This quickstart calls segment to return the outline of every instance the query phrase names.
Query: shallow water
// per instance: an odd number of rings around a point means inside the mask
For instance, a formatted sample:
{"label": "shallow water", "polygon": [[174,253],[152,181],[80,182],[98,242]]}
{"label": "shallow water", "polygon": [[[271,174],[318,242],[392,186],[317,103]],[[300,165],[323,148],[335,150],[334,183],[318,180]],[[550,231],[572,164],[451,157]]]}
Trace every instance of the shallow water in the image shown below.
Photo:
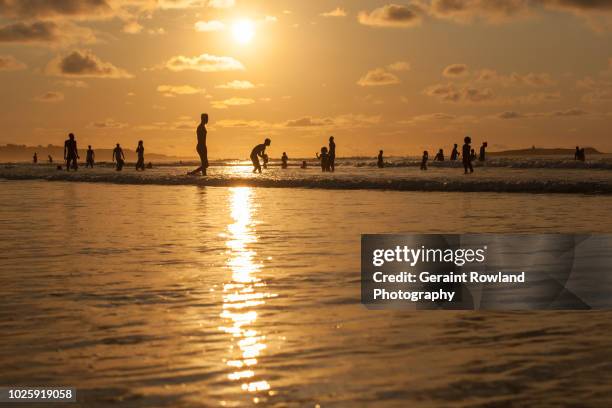
{"label": "shallow water", "polygon": [[71,385],[77,387],[81,406],[162,406],[173,407],[265,405],[274,406],[399,406],[550,405],[609,406],[612,400],[611,312],[551,312],[503,313],[431,311],[368,311],[359,304],[359,246],[361,233],[460,232],[612,232],[612,196],[524,194],[358,191],[235,187],[229,188],[22,181],[0,181],[0,327],[2,331],[0,385]]}

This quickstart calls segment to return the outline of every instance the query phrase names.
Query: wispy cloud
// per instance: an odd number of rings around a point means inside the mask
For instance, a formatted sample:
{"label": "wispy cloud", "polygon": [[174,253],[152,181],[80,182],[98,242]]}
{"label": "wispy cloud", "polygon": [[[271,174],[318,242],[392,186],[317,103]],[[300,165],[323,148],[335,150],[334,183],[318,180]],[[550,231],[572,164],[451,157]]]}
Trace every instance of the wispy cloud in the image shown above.
{"label": "wispy cloud", "polygon": [[117,67],[109,62],[104,62],[90,51],[86,51],[76,50],[64,56],[59,56],[50,61],[45,70],[48,75],[75,77],[110,78],[130,78],[133,76],[123,69]]}
{"label": "wispy cloud", "polygon": [[189,57],[181,55],[170,58],[164,65],[164,67],[172,71],[179,72],[189,70],[193,70],[203,72],[217,72],[243,70],[245,69],[244,65],[239,61],[231,57],[225,56],[218,56],[207,54],[203,54],[193,57]]}

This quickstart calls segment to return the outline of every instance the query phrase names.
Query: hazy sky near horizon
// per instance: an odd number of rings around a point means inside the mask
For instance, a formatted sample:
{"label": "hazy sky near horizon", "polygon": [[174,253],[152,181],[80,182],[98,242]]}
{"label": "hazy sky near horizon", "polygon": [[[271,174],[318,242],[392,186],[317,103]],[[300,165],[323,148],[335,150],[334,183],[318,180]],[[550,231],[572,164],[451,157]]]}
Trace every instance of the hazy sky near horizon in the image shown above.
{"label": "hazy sky near horizon", "polygon": [[201,111],[210,113],[208,144],[211,158],[247,158],[252,146],[271,136],[271,154],[278,157],[284,150],[292,157],[314,155],[331,134],[336,137],[339,156],[374,155],[383,148],[387,155],[414,154],[425,149],[431,151],[460,142],[467,133],[478,144],[485,139],[493,150],[531,146],[570,147],[579,144],[612,152],[612,2],[601,0],[524,0],[338,1],[156,0],[0,0],[0,142],[34,145],[62,144],[68,132],[74,132],[81,146],[111,147],[118,142],[132,150],[141,138],[150,152],[195,156],[195,131]]}

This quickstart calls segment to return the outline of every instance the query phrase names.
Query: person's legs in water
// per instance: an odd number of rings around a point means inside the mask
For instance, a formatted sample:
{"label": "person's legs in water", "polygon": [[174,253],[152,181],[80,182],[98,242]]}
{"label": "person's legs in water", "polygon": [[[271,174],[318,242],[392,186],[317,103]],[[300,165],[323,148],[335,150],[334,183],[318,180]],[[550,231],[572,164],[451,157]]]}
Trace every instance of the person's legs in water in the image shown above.
{"label": "person's legs in water", "polygon": [[468,169],[470,173],[473,173],[473,167],[471,161],[472,160],[465,160],[463,161],[464,169],[465,174],[468,174]]}
{"label": "person's legs in water", "polygon": [[207,156],[207,150],[206,146],[198,145],[196,149],[200,157],[201,163],[201,165],[200,169],[202,173],[202,175],[206,175],[208,166],[209,166]]}
{"label": "person's legs in water", "polygon": [[251,158],[253,165],[254,166],[253,173],[260,172],[258,173],[262,173],[262,171],[260,163],[258,158],[257,155],[252,155]]}
{"label": "person's legs in water", "polygon": [[328,159],[328,171],[334,172],[335,170],[335,155],[330,155]]}

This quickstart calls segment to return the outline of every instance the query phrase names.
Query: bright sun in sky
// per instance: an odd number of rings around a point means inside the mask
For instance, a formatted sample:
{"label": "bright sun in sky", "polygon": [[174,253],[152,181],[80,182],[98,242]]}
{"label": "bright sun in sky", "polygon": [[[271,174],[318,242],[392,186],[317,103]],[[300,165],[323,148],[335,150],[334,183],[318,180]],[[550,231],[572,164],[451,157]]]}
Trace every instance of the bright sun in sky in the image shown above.
{"label": "bright sun in sky", "polygon": [[245,45],[251,42],[255,34],[255,26],[253,22],[249,20],[244,19],[235,22],[232,27],[232,31],[234,39],[239,43]]}

